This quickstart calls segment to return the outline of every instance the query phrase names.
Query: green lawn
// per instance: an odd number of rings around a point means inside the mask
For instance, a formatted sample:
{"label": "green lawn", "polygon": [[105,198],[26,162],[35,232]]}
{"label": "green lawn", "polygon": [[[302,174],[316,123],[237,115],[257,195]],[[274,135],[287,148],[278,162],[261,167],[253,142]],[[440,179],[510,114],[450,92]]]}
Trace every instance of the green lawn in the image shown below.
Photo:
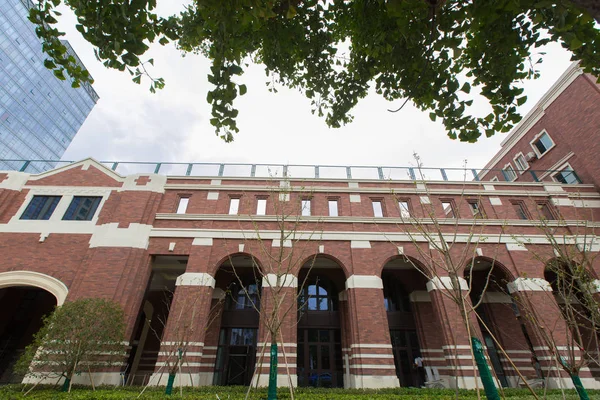
{"label": "green lawn", "polygon": [[[123,399],[165,399],[164,388],[148,388],[142,396],[138,397],[142,389],[138,387],[116,388],[104,387],[94,391],[88,388],[73,388],[72,393],[61,393],[58,389],[51,387],[38,387],[25,397],[22,385],[13,385],[9,386],[0,386],[0,400],[25,399],[88,399],[110,400]],[[325,389],[315,389],[301,388],[296,391],[295,398],[299,400],[366,400],[370,399],[385,400],[411,400],[415,399],[424,400],[449,400],[455,398],[455,391],[446,389],[409,389],[359,390]],[[244,399],[246,388],[242,387],[204,387],[195,389],[184,388],[183,393],[184,397],[188,399],[209,400],[231,400]],[[535,398],[528,391],[524,390],[511,389],[504,392],[506,398],[512,400]],[[467,400],[477,399],[476,392],[468,390],[459,390],[459,398]],[[563,400],[563,395],[559,390],[547,391],[545,398],[553,400]],[[249,398],[254,400],[261,399],[266,399],[266,390],[254,391]],[[573,390],[565,391],[565,399],[570,400],[575,400],[579,398]],[[280,390],[279,399],[290,399],[289,391]],[[589,391],[590,399],[600,399],[600,391]],[[177,387],[171,398],[180,398],[179,391]],[[545,397],[540,390],[540,399]]]}

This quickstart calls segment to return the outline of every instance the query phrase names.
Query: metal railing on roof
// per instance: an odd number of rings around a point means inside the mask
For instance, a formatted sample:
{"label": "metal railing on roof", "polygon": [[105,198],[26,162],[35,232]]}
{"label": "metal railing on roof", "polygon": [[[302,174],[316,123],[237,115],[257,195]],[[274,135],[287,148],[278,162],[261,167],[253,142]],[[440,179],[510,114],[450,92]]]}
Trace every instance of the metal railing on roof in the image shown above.
{"label": "metal railing on roof", "polygon": [[[500,169],[443,168],[404,166],[350,166],[328,165],[243,163],[161,162],[121,161],[99,161],[106,167],[123,175],[146,173],[152,173],[173,176],[185,176],[257,178],[288,177],[294,179],[350,179],[373,180],[395,180],[458,181],[481,181],[484,174],[486,181],[492,180],[493,175],[499,181],[508,182],[513,181],[511,173]],[[5,159],[0,159],[0,170],[5,169],[27,172],[38,172],[71,164],[74,161]],[[529,169],[525,171],[515,171],[515,175],[527,174],[531,177],[530,181],[536,182],[555,173],[562,172],[566,183],[582,183],[574,171],[542,170]]]}

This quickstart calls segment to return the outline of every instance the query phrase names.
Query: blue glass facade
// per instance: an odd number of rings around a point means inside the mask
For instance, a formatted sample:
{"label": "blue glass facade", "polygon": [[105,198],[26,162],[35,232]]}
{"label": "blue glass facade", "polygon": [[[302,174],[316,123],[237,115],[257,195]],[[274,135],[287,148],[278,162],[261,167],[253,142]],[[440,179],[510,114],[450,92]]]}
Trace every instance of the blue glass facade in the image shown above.
{"label": "blue glass facade", "polygon": [[[0,0],[0,159],[8,160],[14,159],[53,160],[60,159],[99,98],[91,85],[83,85],[77,89],[71,88],[71,80],[60,81],[42,64],[46,57],[41,48],[41,44],[35,33],[35,26],[27,19],[29,7],[34,4],[27,0]],[[39,172],[52,168],[54,163],[38,163],[30,163],[27,172]],[[0,162],[0,169],[19,169],[24,163]],[[68,42],[64,42],[70,53],[78,59]]]}

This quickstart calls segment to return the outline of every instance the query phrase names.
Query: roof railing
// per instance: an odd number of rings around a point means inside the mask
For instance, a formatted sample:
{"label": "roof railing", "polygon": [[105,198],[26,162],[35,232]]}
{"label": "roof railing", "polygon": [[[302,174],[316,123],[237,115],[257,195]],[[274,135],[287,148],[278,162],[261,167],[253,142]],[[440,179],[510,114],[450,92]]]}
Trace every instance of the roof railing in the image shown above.
{"label": "roof railing", "polygon": [[[190,163],[178,162],[109,161],[99,161],[106,167],[123,175],[146,173],[161,174],[171,176],[195,176],[239,178],[254,178],[288,177],[295,179],[351,179],[374,180],[404,180],[413,181],[417,180],[434,181],[481,181],[484,173],[486,181],[496,180],[506,182],[513,181],[511,173],[501,169],[449,168],[418,167],[412,166],[372,166],[358,165],[354,166],[262,163],[218,163],[194,162]],[[23,172],[38,173],[70,164],[75,161],[52,160],[0,159],[0,170],[15,170]],[[533,182],[539,182],[543,178],[561,173],[557,181],[564,183],[582,183],[574,171],[556,170],[537,170],[529,169],[524,171],[515,170],[513,174],[529,173]]]}

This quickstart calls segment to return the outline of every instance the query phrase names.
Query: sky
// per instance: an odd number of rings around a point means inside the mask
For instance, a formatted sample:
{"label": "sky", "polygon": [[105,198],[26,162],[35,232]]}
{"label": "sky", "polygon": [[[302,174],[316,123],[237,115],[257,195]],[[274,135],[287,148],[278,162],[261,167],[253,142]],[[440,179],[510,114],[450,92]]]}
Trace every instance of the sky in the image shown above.
{"label": "sky", "polygon": [[[441,121],[432,122],[427,113],[417,109],[409,102],[399,113],[389,113],[388,109],[398,107],[402,102],[389,103],[374,93],[362,100],[353,111],[354,122],[337,129],[328,128],[323,118],[311,114],[310,102],[299,92],[283,88],[276,93],[268,92],[265,83],[268,79],[261,66],[252,65],[238,82],[247,84],[248,93],[236,100],[239,132],[232,143],[226,143],[216,135],[210,123],[210,106],[207,102],[209,61],[198,55],[182,55],[172,44],[165,46],[153,45],[147,57],[156,60],[151,75],[166,79],[166,87],[155,94],[149,93],[149,83],[134,84],[128,73],[106,69],[94,56],[92,47],[75,29],[75,17],[64,9],[59,26],[95,80],[94,88],[101,97],[63,157],[64,160],[78,160],[89,157],[104,161],[155,161],[345,165],[403,166],[414,165],[413,153],[417,152],[427,167],[461,167],[466,159],[469,168],[481,168],[498,150],[506,134],[497,134],[491,138],[480,138],[475,145],[448,139]],[[541,49],[547,54],[540,67],[541,78],[523,84],[528,100],[520,109],[522,116],[526,114],[569,66],[570,54],[555,43]],[[183,8],[180,1],[163,2],[159,13],[165,15],[176,13]],[[487,106],[475,103],[476,108]]]}

